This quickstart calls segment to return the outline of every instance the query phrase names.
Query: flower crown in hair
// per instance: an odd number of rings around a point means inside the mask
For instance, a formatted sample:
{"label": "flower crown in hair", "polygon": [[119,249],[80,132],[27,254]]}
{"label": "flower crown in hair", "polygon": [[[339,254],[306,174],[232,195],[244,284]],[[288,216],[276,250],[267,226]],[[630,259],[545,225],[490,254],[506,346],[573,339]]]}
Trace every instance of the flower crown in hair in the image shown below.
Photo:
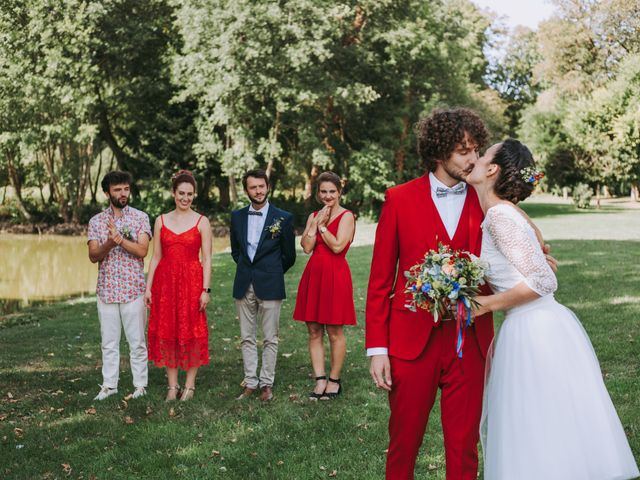
{"label": "flower crown in hair", "polygon": [[530,166],[520,170],[521,177],[524,182],[533,184],[534,188],[538,183],[545,175],[543,171],[537,171],[534,167]]}
{"label": "flower crown in hair", "polygon": [[178,172],[174,173],[171,177],[171,181],[173,181],[177,179],[178,177],[183,176],[188,176],[193,178],[193,174],[190,171],[186,170],[179,170]]}

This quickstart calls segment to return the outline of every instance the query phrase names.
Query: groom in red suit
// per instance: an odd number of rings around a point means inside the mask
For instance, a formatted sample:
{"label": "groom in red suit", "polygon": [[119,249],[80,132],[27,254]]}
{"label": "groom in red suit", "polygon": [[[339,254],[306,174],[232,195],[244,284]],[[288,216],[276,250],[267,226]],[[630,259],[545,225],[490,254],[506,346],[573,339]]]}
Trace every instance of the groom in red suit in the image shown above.
{"label": "groom in red suit", "polygon": [[478,157],[479,150],[487,143],[488,133],[480,118],[470,110],[459,108],[450,110],[437,110],[417,124],[418,152],[428,173],[387,191],[376,234],[366,308],[366,339],[367,355],[371,357],[371,374],[377,386],[389,392],[390,411],[389,430],[390,439],[386,468],[386,478],[396,480],[413,479],[416,460],[437,391],[441,388],[441,416],[445,448],[447,480],[475,480],[477,476],[479,428],[482,405],[485,357],[493,336],[493,325],[491,314],[475,318],[473,325],[467,329],[462,358],[456,356],[456,323],[445,318],[435,324],[431,314],[425,310],[411,311],[404,306],[410,301],[405,292],[405,271],[420,261],[429,249],[437,249],[438,242],[479,255],[481,246],[483,213],[474,190],[465,183],[464,179]]}

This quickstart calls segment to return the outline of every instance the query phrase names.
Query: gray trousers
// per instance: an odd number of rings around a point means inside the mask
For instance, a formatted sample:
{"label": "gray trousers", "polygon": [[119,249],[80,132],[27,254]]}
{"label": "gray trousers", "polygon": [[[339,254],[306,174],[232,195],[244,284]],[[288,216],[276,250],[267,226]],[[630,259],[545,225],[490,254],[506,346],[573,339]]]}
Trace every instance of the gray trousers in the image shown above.
{"label": "gray trousers", "polygon": [[[273,385],[274,381],[278,346],[279,320],[282,300],[261,300],[256,296],[252,285],[250,285],[244,297],[235,301],[237,311],[239,319],[241,336],[241,345],[244,368],[244,385],[249,388],[255,388]],[[257,373],[258,363],[257,338],[258,317],[262,319],[263,341],[262,366],[258,377]]]}

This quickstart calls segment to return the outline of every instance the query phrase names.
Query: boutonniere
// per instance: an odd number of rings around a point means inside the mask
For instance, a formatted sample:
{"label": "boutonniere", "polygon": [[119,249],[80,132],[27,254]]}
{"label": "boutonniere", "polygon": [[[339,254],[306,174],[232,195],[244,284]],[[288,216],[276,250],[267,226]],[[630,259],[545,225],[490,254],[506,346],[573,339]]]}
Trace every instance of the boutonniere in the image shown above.
{"label": "boutonniere", "polygon": [[278,238],[281,233],[282,227],[282,223],[284,220],[283,216],[279,218],[274,220],[274,221],[271,225],[267,226],[265,230],[271,233],[271,238],[274,239]]}
{"label": "boutonniere", "polygon": [[131,241],[133,238],[131,231],[128,225],[125,225],[120,228],[119,232],[120,234],[123,238]]}

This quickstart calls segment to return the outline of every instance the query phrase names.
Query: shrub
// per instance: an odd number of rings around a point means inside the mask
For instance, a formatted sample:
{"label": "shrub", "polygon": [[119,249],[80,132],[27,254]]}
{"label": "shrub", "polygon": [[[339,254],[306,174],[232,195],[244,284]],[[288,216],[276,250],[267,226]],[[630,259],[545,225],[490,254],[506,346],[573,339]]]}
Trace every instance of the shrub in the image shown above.
{"label": "shrub", "polygon": [[582,209],[588,209],[590,206],[590,202],[593,196],[593,191],[588,185],[583,183],[579,183],[573,188],[573,192],[572,196],[573,202],[577,208]]}

